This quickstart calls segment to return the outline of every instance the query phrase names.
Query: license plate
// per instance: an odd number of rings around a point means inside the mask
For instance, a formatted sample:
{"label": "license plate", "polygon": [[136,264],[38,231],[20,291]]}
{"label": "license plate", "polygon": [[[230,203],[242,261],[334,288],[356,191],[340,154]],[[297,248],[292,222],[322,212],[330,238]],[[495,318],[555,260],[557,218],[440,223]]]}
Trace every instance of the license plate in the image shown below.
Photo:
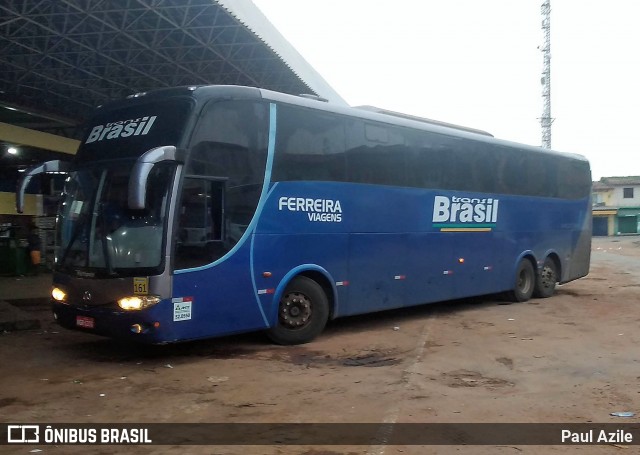
{"label": "license plate", "polygon": [[94,329],[95,327],[95,319],[91,317],[81,316],[77,316],[76,319],[76,325],[83,328]]}

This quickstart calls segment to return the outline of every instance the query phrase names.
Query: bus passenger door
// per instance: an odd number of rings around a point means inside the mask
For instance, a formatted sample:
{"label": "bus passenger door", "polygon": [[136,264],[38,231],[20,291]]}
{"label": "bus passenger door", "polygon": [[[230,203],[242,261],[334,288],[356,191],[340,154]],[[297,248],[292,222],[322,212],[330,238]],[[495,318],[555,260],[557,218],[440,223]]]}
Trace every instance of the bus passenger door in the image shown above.
{"label": "bus passenger door", "polygon": [[224,221],[225,207],[225,181],[201,178],[186,178],[184,182],[181,204],[179,208],[179,225],[176,239],[178,253],[175,257],[182,260],[189,258],[193,260],[193,264],[177,264],[177,268],[183,268],[203,265],[212,262],[223,254],[224,250],[222,243],[225,237],[225,225]]}

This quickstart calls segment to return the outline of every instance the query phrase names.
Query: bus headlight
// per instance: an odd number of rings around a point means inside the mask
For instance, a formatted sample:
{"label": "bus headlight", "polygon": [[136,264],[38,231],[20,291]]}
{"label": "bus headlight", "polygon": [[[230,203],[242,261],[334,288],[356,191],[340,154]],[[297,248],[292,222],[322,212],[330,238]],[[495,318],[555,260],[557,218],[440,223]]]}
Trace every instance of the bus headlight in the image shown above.
{"label": "bus headlight", "polygon": [[151,295],[145,296],[132,296],[126,297],[121,299],[117,301],[119,307],[125,310],[132,310],[130,311],[140,310],[154,305],[161,301],[160,297]]}
{"label": "bus headlight", "polygon": [[53,287],[51,293],[52,298],[58,302],[65,302],[66,298],[66,293],[59,288],[57,287]]}

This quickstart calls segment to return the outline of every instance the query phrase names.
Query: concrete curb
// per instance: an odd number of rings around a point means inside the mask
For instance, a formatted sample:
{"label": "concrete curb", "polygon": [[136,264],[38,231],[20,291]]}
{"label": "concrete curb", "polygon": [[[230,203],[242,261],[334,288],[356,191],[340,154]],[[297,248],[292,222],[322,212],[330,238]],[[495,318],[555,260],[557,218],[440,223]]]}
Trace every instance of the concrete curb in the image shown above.
{"label": "concrete curb", "polygon": [[0,332],[10,332],[22,330],[32,330],[41,328],[41,323],[39,319],[9,303],[4,301],[0,301]]}

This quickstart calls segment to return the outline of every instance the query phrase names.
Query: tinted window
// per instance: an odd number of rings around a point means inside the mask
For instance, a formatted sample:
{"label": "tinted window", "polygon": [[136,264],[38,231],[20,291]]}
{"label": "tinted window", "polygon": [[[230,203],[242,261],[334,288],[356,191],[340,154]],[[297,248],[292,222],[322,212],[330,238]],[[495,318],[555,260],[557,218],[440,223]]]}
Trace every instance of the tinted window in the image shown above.
{"label": "tinted window", "polygon": [[328,181],[345,181],[345,132],[342,117],[318,111],[284,105],[280,105],[278,109],[278,126],[276,138],[276,151],[272,176],[273,181],[301,180]]}
{"label": "tinted window", "polygon": [[494,146],[490,144],[480,142],[473,145],[472,155],[469,159],[473,170],[475,189],[479,192],[492,193],[496,192],[496,173],[497,159]]}
{"label": "tinted window", "polygon": [[497,159],[496,162],[496,192],[506,194],[527,194],[526,190],[526,179],[525,154],[519,150],[503,147],[496,147],[495,151]]}
{"label": "tinted window", "polygon": [[320,180],[439,189],[547,197],[579,198],[588,196],[591,183],[588,163],[576,161],[552,154],[505,146],[483,141],[406,128],[302,108],[283,105],[279,107],[275,162],[272,176],[273,180]]}
{"label": "tinted window", "polygon": [[464,139],[423,132],[413,132],[410,138],[410,152],[411,156],[408,167],[409,177],[409,185],[427,188],[435,188],[476,191],[489,191],[493,186],[493,178],[487,179],[487,172],[491,166],[491,154],[478,143]]}
{"label": "tinted window", "polygon": [[527,154],[524,160],[524,164],[526,176],[526,192],[528,195],[544,197],[555,197],[557,192],[555,183],[557,173],[552,161],[549,157],[538,154]]}
{"label": "tinted window", "polygon": [[352,182],[387,185],[407,186],[406,170],[407,148],[405,141],[405,131],[401,128],[389,125],[373,123],[350,118],[347,122],[347,158],[348,180]]}
{"label": "tinted window", "polygon": [[461,138],[451,137],[428,132],[414,131],[409,134],[410,154],[408,168],[408,184],[412,186],[428,188],[547,197],[558,197],[572,199],[586,197],[590,193],[591,179],[588,163],[569,159],[551,154],[535,152]]}
{"label": "tinted window", "polygon": [[175,268],[194,267],[210,263],[226,254],[241,238],[253,218],[261,193],[265,172],[268,138],[268,111],[265,104],[246,101],[209,102],[203,111],[193,137],[179,208],[179,227],[177,232]]}
{"label": "tinted window", "polygon": [[562,198],[574,199],[586,197],[590,194],[592,182],[588,163],[578,161],[574,161],[566,159],[561,159],[557,165],[557,178],[558,196]]}
{"label": "tinted window", "polygon": [[224,182],[199,178],[186,178],[183,184],[182,195],[178,209],[179,223],[176,238],[176,249],[175,268],[179,269],[204,265],[222,256],[228,249],[225,245],[225,226],[223,209],[225,202],[225,187]]}
{"label": "tinted window", "polygon": [[268,139],[268,113],[265,105],[248,101],[220,102],[209,102],[205,108],[191,141],[192,145],[186,171],[187,174],[228,179],[228,187],[234,187],[245,184],[263,183]]}

